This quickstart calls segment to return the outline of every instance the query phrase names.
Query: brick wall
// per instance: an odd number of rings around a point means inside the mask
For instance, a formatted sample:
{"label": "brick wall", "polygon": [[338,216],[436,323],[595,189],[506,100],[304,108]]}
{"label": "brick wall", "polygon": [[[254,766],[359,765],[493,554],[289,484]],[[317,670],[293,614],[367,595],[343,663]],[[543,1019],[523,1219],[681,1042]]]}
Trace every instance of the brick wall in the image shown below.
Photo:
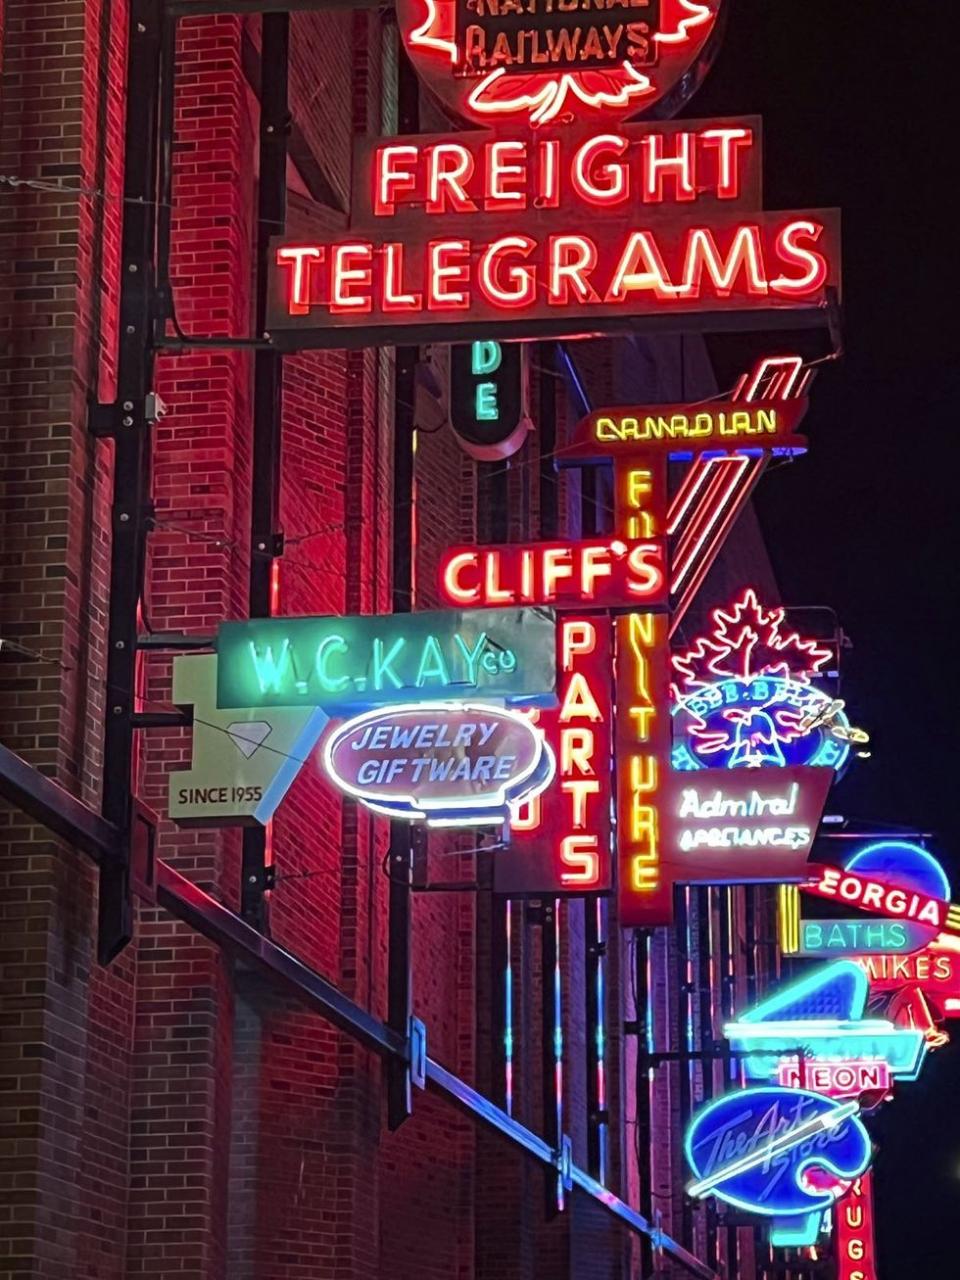
{"label": "brick wall", "polygon": [[[566,1217],[546,1220],[542,1171],[432,1095],[417,1095],[414,1116],[395,1134],[386,1133],[379,1063],[312,1013],[282,999],[160,909],[138,906],[135,941],[109,970],[94,964],[95,877],[85,861],[18,813],[0,811],[3,985],[0,1135],[12,1138],[0,1156],[0,1274],[2,1278],[175,1276],[204,1280],[467,1280],[612,1279],[621,1274],[625,1237],[579,1199]],[[0,635],[28,651],[0,664],[3,741],[92,804],[100,798],[112,449],[88,434],[87,404],[114,394],[126,4],[121,0],[3,0],[0,60],[0,173],[39,184],[0,187]],[[284,368],[281,611],[291,614],[385,611],[389,606],[393,354],[332,351],[287,357]],[[247,611],[253,354],[205,345],[158,358],[156,386],[169,410],[154,430],[155,527],[149,541],[144,627],[202,634]],[[184,20],[178,36],[172,275],[177,324],[190,336],[251,333],[256,184],[258,18],[223,16]],[[299,774],[273,824],[270,845],[277,880],[268,905],[271,936],[381,1017],[386,1009],[386,825],[331,791],[311,763]],[[396,114],[388,52],[395,37],[374,13],[297,13],[291,17],[291,107],[310,172],[291,164],[290,227],[342,223],[353,135]],[[419,894],[414,901],[413,1003],[428,1027],[430,1055],[496,1097],[502,1087],[499,1029],[491,1022],[493,909],[488,892]],[[436,605],[436,559],[450,541],[477,537],[476,469],[443,428],[418,435],[415,605]],[[514,904],[515,1115],[541,1130],[540,929]],[[586,1076],[582,907],[571,905],[562,955],[567,1126],[584,1160]],[[178,829],[162,822],[159,855],[235,908],[239,897],[240,833]],[[540,529],[540,449],[536,436],[507,469],[507,537],[521,539]],[[138,793],[163,814],[168,773],[188,760],[189,734],[170,729],[142,735]],[[618,1132],[620,956],[616,937],[608,954],[613,1185],[629,1167],[628,1131]],[[429,880],[471,881],[485,874],[470,837],[430,837]],[[142,692],[147,709],[170,707],[170,659],[144,659]],[[562,524],[577,518],[574,480],[549,478]],[[599,388],[614,377],[608,350],[599,349],[587,372]],[[665,1199],[675,1196],[677,1170],[664,1165]],[[667,1097],[663,1125],[676,1126],[675,1102]]]}

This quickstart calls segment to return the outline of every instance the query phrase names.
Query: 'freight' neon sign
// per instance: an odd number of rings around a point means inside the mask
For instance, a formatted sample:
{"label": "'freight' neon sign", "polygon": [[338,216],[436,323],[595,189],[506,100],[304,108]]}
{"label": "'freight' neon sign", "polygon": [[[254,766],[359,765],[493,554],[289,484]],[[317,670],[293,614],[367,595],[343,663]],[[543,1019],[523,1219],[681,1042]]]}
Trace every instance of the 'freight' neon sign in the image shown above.
{"label": "'freight' neon sign", "polygon": [[[614,133],[523,131],[508,137],[487,133],[367,139],[358,142],[349,231],[325,241],[274,239],[268,324],[274,339],[286,329],[335,332],[298,338],[297,346],[373,342],[399,328],[440,339],[496,340],[499,331],[526,337],[615,330],[645,317],[707,312],[808,310],[823,305],[828,288],[839,289],[839,226],[835,211],[759,212],[759,122],[738,120],[695,125],[622,126]],[[487,389],[474,409],[495,411]]]}

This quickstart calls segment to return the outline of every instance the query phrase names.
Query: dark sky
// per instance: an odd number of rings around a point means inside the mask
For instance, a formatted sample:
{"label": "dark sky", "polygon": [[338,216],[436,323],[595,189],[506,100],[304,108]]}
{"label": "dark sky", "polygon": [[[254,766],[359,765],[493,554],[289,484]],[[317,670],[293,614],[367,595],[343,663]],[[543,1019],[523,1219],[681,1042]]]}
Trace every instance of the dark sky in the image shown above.
{"label": "dark sky", "polygon": [[[960,901],[960,755],[957,751],[956,562],[960,554],[957,482],[960,459],[960,334],[955,318],[958,278],[957,155],[958,20],[955,5],[931,0],[732,0],[728,33],[713,70],[684,115],[759,113],[764,119],[766,208],[841,207],[843,219],[844,358],[818,375],[807,422],[812,449],[805,458],[764,478],[757,504],[786,604],[831,604],[854,646],[843,661],[844,691],[854,717],[873,733],[873,758],[850,768],[831,805],[848,816],[911,825],[933,832]],[[958,1043],[931,1056],[918,1083],[900,1087],[873,1127],[881,1145],[877,1161],[880,1280],[955,1275],[960,1221],[960,1020],[952,1024]]]}

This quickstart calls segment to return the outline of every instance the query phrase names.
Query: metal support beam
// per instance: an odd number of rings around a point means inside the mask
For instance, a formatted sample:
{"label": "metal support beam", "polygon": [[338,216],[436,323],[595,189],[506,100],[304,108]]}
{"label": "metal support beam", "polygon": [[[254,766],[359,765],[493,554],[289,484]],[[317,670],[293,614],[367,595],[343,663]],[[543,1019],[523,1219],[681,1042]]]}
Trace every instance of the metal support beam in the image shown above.
{"label": "metal support beam", "polygon": [[[279,516],[282,433],[283,356],[276,351],[258,349],[254,361],[249,607],[250,617],[268,617],[272,611],[275,558],[280,552]],[[262,20],[262,65],[270,71],[261,77],[255,302],[257,335],[265,331],[268,287],[270,235],[281,234],[286,227],[287,145],[290,123],[288,92],[289,70],[289,16],[286,12],[267,13]],[[262,826],[244,828],[242,838],[241,913],[244,919],[262,931],[267,927],[266,871],[267,831]]]}
{"label": "metal support beam", "polygon": [[[417,346],[397,346],[394,373],[392,543],[392,607],[395,614],[411,611],[414,579],[414,503],[416,366],[420,355]],[[413,835],[409,822],[390,821],[389,876],[388,957],[388,1022],[397,1032],[407,1027],[412,1013],[412,969],[411,926],[414,855]],[[398,129],[403,134],[419,132],[419,82],[405,53],[401,48],[398,65]],[[408,1117],[413,1106],[410,1073],[404,1064],[391,1063],[387,1069],[387,1125],[394,1130]]]}
{"label": "metal support beam", "polygon": [[53,833],[88,855],[101,865],[114,862],[122,856],[126,842],[121,840],[119,830],[88,806],[6,747],[0,744],[0,796],[45,826]]}
{"label": "metal support beam", "polygon": [[[403,1035],[384,1024],[278,945],[259,933],[208,893],[164,863],[157,862],[155,888],[157,903],[243,962],[250,964],[287,995],[293,994],[341,1030],[357,1039],[367,1048],[382,1055],[389,1062],[409,1068],[412,1051],[409,1024]],[[549,1142],[512,1118],[500,1107],[430,1057],[425,1058],[425,1085],[467,1114],[506,1138],[545,1166],[553,1177],[560,1178],[562,1156]],[[566,1171],[572,1187],[591,1198],[633,1232],[646,1238],[656,1233],[648,1220],[574,1164]],[[658,1234],[657,1243],[684,1271],[700,1280],[720,1280],[716,1273],[670,1237]]]}
{"label": "metal support beam", "polygon": [[111,765],[104,773],[102,808],[104,818],[122,836],[122,855],[101,867],[99,896],[98,957],[101,964],[109,963],[129,942],[133,932],[129,844],[132,816],[133,715],[137,648],[137,611],[142,592],[149,518],[151,433],[146,401],[153,384],[154,258],[158,180],[158,121],[163,113],[161,97],[172,95],[173,63],[172,23],[165,23],[164,0],[130,0],[127,62],[127,109],[124,150],[124,199],[121,243],[117,399],[113,407],[114,464],[104,755]]}

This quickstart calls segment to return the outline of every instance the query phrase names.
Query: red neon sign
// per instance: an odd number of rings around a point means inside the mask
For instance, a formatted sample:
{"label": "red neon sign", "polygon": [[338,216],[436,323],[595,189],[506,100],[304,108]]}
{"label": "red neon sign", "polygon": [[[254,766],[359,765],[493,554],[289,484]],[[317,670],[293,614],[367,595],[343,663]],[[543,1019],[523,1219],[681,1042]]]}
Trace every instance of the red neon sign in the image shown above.
{"label": "red neon sign", "polygon": [[582,333],[614,329],[639,317],[736,310],[808,309],[822,304],[827,287],[839,287],[838,222],[833,211],[759,213],[759,130],[754,120],[698,124],[623,127],[607,134],[433,135],[364,140],[357,148],[350,229],[325,241],[274,241],[269,330],[334,330],[325,344],[342,346],[356,330],[365,342],[376,342],[399,325],[414,332],[477,336],[496,333],[496,321],[530,337],[542,332]]}
{"label": "red neon sign", "polygon": [[457,116],[475,120],[525,120],[534,125],[574,117],[617,117],[650,108],[672,90],[677,108],[699,83],[713,49],[710,42],[722,0],[634,0],[629,7],[606,11],[584,0],[568,0],[562,5],[504,0],[398,0],[397,19],[406,49],[419,75]]}
{"label": "red neon sign", "polygon": [[599,615],[591,618],[565,616],[558,625],[558,708],[538,711],[534,717],[556,757],[557,775],[553,783],[512,815],[509,847],[494,855],[495,890],[515,896],[537,893],[582,893],[609,889],[612,881],[610,851],[612,697],[609,664],[611,629],[609,620]]}
{"label": "red neon sign", "polygon": [[668,591],[663,540],[640,541],[608,537],[584,541],[539,543],[530,546],[514,545],[450,548],[440,561],[440,593],[445,602],[452,605],[492,606],[505,604],[588,605],[605,608],[665,604]]}
{"label": "red neon sign", "polygon": [[877,1280],[876,1250],[875,1245],[872,1175],[868,1172],[856,1180],[849,1191],[838,1204],[835,1211],[835,1229],[834,1233],[838,1280]]}
{"label": "red neon sign", "polygon": [[367,227],[405,213],[444,215],[451,230],[487,215],[526,213],[549,218],[553,209],[644,210],[655,216],[665,204],[692,217],[712,215],[722,208],[756,209],[761,204],[761,121],[755,116],[722,121],[622,126],[614,132],[594,133],[583,129],[516,131],[509,138],[488,131],[358,139],[355,170],[360,179],[352,195],[352,224]]}
{"label": "red neon sign", "polygon": [[887,1091],[891,1085],[889,1065],[884,1061],[854,1060],[847,1062],[804,1062],[802,1068],[796,1061],[781,1061],[778,1066],[778,1083],[783,1087],[808,1089],[833,1097],[855,1097],[864,1092],[874,1090]]}
{"label": "red neon sign", "polygon": [[868,975],[872,993],[897,991],[907,987],[917,988],[932,997],[940,1008],[947,1009],[947,1000],[952,1002],[951,1012],[956,1012],[956,1001],[960,999],[960,952],[942,949],[933,943],[922,951],[906,955],[874,955],[858,957],[858,962]]}
{"label": "red neon sign", "polygon": [[801,886],[805,891],[821,898],[826,898],[895,919],[913,920],[942,929],[946,923],[951,904],[876,878],[862,876],[852,871],[828,866],[817,868],[819,878]]}
{"label": "red neon sign", "polygon": [[673,877],[665,862],[661,799],[670,766],[671,726],[669,704],[670,662],[666,619],[664,615],[632,614],[617,619],[617,700],[616,761],[618,785],[617,832],[619,875],[619,919],[624,928],[668,924],[673,918]]}

